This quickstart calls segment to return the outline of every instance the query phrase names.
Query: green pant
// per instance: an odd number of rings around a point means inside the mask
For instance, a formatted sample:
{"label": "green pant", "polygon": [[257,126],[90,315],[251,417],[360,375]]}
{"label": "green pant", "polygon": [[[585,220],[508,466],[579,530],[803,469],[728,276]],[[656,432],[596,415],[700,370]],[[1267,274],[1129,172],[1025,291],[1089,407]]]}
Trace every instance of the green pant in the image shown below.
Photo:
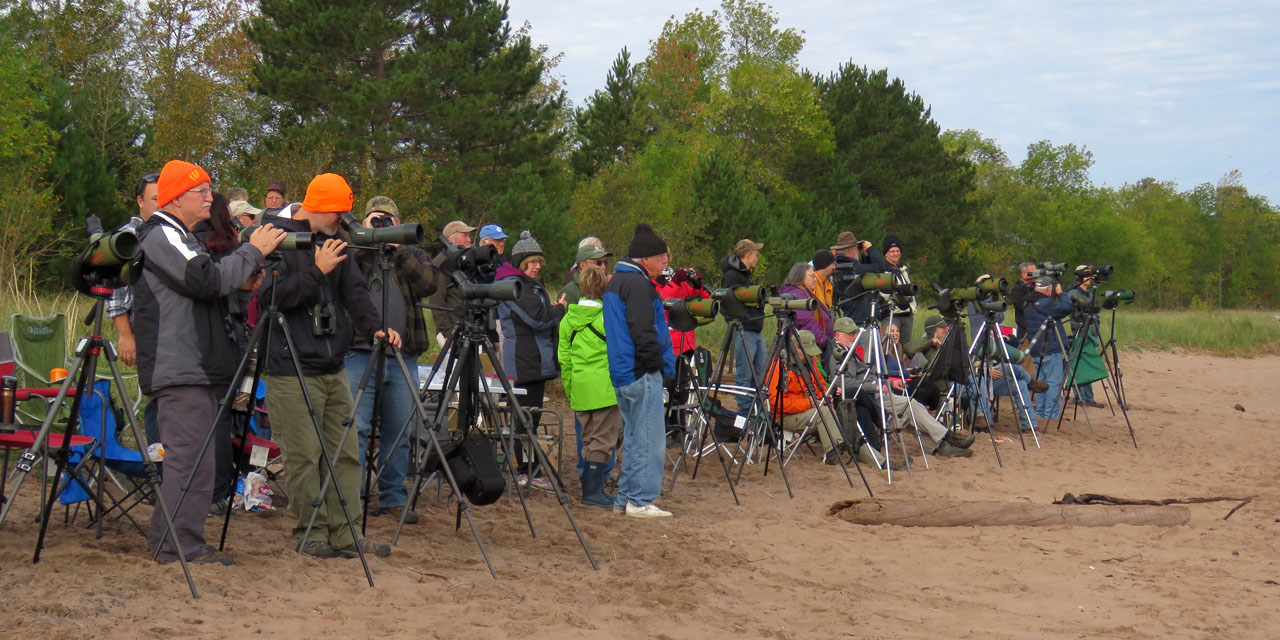
{"label": "green pant", "polygon": [[329,473],[297,379],[291,376],[264,376],[267,392],[267,405],[274,436],[281,446],[285,457],[284,466],[291,510],[297,518],[293,531],[296,538],[301,541],[313,511],[317,511],[307,542],[322,541],[334,548],[346,547],[354,543],[334,481],[339,485],[353,519],[357,517],[360,494],[361,472],[357,435],[353,429],[337,451],[344,431],[342,422],[351,415],[354,405],[345,371],[335,374],[305,377],[307,391],[324,439],[324,447],[332,457],[337,476],[330,484],[318,512],[313,505],[319,496],[321,484]]}

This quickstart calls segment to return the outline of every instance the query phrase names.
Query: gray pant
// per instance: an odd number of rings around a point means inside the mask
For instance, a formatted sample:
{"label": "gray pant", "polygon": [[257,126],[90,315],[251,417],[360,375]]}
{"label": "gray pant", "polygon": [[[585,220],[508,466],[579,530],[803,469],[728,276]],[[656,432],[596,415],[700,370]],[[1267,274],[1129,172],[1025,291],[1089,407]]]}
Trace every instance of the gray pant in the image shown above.
{"label": "gray pant", "polygon": [[[173,510],[178,504],[182,488],[192,470],[197,469],[180,509],[171,515],[183,551],[188,559],[203,555],[205,542],[204,525],[212,500],[216,456],[210,448],[199,461],[197,456],[211,426],[217,407],[214,388],[210,386],[174,386],[154,391],[150,400],[156,403],[160,437],[166,451],[162,467],[163,477],[160,489],[167,507]],[[148,535],[148,548],[162,547],[157,559],[161,561],[177,560],[177,552],[169,535],[164,535],[166,524],[158,505],[154,510]]]}

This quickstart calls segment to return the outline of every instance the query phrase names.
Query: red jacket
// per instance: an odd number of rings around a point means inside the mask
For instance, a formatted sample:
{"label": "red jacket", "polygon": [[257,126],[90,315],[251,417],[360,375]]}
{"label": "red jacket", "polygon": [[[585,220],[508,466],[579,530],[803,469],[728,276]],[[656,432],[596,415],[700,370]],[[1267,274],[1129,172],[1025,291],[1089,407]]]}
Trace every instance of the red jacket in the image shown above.
{"label": "red jacket", "polygon": [[[696,297],[710,298],[710,293],[703,288],[695,289],[687,280],[680,282],[669,281],[666,285],[657,286],[658,293],[664,299]],[[674,329],[669,329],[674,352],[677,357],[686,352],[692,351],[697,347],[695,331],[680,332]]]}

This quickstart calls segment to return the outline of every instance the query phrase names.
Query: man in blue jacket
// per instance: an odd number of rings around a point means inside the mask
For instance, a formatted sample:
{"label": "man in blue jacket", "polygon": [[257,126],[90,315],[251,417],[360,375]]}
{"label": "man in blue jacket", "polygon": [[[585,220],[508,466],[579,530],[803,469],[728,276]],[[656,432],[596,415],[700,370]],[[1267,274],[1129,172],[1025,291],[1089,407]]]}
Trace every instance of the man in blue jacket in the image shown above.
{"label": "man in blue jacket", "polygon": [[1029,351],[1038,363],[1036,378],[1050,386],[1045,392],[1036,396],[1034,405],[1036,420],[1043,418],[1047,421],[1057,417],[1059,410],[1058,398],[1064,379],[1064,362],[1062,348],[1059,336],[1062,332],[1061,320],[1071,314],[1072,304],[1060,285],[1048,276],[1042,276],[1035,281],[1035,290],[1028,296],[1025,310],[1026,326],[1034,340],[1043,324],[1044,329]]}
{"label": "man in blue jacket", "polygon": [[645,222],[636,226],[626,258],[616,264],[614,274],[603,297],[605,331],[610,376],[624,420],[623,441],[623,460],[614,510],[633,518],[671,517],[671,513],[654,505],[653,501],[660,496],[665,462],[665,425],[662,393],[664,376],[675,377],[675,359],[662,302],[652,281],[669,263],[666,242]]}

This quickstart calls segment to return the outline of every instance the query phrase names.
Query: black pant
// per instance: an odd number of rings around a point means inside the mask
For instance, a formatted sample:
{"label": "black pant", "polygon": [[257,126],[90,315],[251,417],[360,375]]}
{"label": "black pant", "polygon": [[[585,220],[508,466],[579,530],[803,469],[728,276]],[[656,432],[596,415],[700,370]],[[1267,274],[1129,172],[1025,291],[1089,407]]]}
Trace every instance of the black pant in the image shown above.
{"label": "black pant", "polygon": [[871,447],[878,450],[883,449],[883,427],[877,406],[869,393],[859,393],[855,400],[842,400],[838,407],[841,427],[845,442],[856,443],[862,438],[853,422],[855,418]]}
{"label": "black pant", "polygon": [[[533,430],[529,437],[534,437],[537,431],[537,426],[540,419],[546,381],[517,383],[517,385],[525,390],[525,395],[517,397],[517,403],[530,412],[530,426]],[[518,473],[533,474],[536,458],[531,454],[526,459],[522,441],[517,437],[514,441],[514,450],[515,458],[518,463]]]}

